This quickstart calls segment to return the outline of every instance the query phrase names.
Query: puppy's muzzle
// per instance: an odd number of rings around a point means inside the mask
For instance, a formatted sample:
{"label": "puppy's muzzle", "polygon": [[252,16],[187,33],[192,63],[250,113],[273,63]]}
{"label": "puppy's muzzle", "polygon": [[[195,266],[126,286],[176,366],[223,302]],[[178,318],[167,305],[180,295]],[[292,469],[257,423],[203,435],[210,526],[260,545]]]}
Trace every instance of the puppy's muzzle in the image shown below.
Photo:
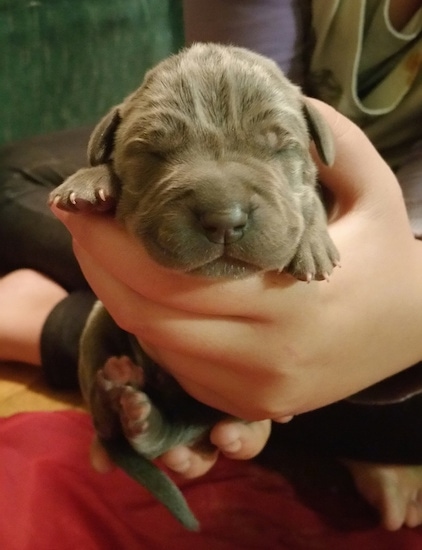
{"label": "puppy's muzzle", "polygon": [[237,242],[242,238],[247,230],[249,215],[241,205],[234,205],[227,209],[218,211],[206,211],[200,215],[200,221],[202,229],[208,240],[213,243],[225,245]]}
{"label": "puppy's muzzle", "polygon": [[135,207],[129,216],[128,211],[133,202],[125,199],[125,222],[131,232],[138,235],[153,258],[163,265],[174,269],[213,277],[218,276],[239,277],[258,270],[271,270],[284,268],[293,256],[303,229],[303,219],[295,201],[281,191],[285,186],[286,177],[260,162],[253,163],[250,159],[242,163],[238,162],[195,161],[169,169],[155,185],[150,187],[142,202]]}

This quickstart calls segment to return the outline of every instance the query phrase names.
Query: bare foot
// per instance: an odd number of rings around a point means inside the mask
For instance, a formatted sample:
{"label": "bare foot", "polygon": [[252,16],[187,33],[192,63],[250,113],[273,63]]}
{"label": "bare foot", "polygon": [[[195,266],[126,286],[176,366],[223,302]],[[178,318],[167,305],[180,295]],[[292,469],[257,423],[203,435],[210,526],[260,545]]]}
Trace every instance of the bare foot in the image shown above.
{"label": "bare foot", "polygon": [[392,465],[378,464],[354,461],[343,461],[351,473],[358,491],[369,503],[375,507],[380,515],[381,521],[385,528],[392,531],[397,530],[404,526],[415,527],[422,524],[422,465]]}
{"label": "bare foot", "polygon": [[203,453],[200,448],[180,445],[170,450],[161,457],[168,468],[180,474],[185,478],[195,478],[203,475],[210,470],[217,460],[220,452],[231,459],[248,460],[256,456],[261,452],[268,440],[271,429],[271,424],[269,420],[247,423],[235,419],[229,418],[217,423],[211,430],[210,439],[215,447],[214,451]]}
{"label": "bare foot", "polygon": [[0,360],[22,362],[37,365],[41,364],[40,351],[40,340],[42,328],[49,314],[56,305],[67,296],[67,292],[52,280],[35,271],[27,269],[23,269],[9,273],[0,279]]}

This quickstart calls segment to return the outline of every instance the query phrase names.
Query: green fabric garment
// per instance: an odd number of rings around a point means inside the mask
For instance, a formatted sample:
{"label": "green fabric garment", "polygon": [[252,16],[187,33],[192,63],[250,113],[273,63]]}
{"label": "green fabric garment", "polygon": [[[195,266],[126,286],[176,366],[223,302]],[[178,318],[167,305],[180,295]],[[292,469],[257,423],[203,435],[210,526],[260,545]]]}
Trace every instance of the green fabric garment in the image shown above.
{"label": "green fabric garment", "polygon": [[181,1],[175,0],[0,0],[0,143],[54,130],[92,123],[139,85],[145,72],[149,67],[181,46],[183,42]]}
{"label": "green fabric garment", "polygon": [[331,104],[361,126],[392,167],[397,168],[403,163],[412,145],[422,138],[422,73],[421,69],[422,51],[422,7],[400,32],[394,29],[389,20],[388,11],[390,0],[313,0],[313,26],[315,34],[315,46],[311,60],[311,89],[313,94]]}

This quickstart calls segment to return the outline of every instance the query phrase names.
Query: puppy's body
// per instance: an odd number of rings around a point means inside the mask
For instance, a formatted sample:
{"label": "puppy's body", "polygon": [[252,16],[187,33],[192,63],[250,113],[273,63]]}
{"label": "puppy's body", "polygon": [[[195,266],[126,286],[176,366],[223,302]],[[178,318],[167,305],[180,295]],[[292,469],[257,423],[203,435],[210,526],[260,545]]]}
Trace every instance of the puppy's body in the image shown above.
{"label": "puppy's body", "polygon": [[[51,200],[60,207],[75,210],[92,209],[100,211],[115,208],[116,217],[139,239],[157,262],[171,269],[208,277],[243,277],[257,271],[287,271],[297,278],[307,280],[328,278],[339,257],[327,232],[325,213],[316,189],[316,170],[309,151],[311,133],[323,162],[330,163],[333,158],[332,142],[324,123],[305,101],[298,88],[287,80],[273,62],[244,49],[207,44],[198,44],[164,61],[147,74],[141,87],[107,115],[94,131],[89,144],[90,168],[80,170],[52,193]],[[141,410],[137,432],[123,422],[123,431],[136,451],[150,458],[159,455],[176,442],[189,443],[210,427],[221,414],[192,400],[176,385],[166,394],[165,403],[172,402],[171,394],[178,398],[162,415],[160,406],[140,404],[156,369],[130,336],[125,336],[99,305],[87,325],[81,344],[80,380],[83,392],[91,408],[98,432],[105,442],[122,432],[121,414],[111,395],[118,394],[127,411]],[[174,419],[171,411],[191,410],[191,403],[205,414],[199,428],[182,412],[183,422]],[[119,335],[117,347],[107,348],[112,333]],[[155,400],[169,381],[167,375],[162,374],[166,383],[158,384]],[[109,357],[125,357],[124,361],[110,363]],[[146,429],[146,417],[153,426]]]}
{"label": "puppy's body", "polygon": [[[143,351],[134,337],[118,327],[100,302],[97,302],[90,315],[81,339],[79,377],[82,394],[90,407],[98,436],[114,461],[132,477],[148,489],[168,508],[183,525],[190,529],[197,529],[197,522],[179,490],[164,473],[150,461],[178,444],[192,445],[204,439],[212,426],[226,415],[197,401],[184,392],[178,383],[150,359]],[[135,405],[130,401],[135,397]],[[137,407],[141,398],[141,408]],[[122,404],[123,399],[130,400]]]}

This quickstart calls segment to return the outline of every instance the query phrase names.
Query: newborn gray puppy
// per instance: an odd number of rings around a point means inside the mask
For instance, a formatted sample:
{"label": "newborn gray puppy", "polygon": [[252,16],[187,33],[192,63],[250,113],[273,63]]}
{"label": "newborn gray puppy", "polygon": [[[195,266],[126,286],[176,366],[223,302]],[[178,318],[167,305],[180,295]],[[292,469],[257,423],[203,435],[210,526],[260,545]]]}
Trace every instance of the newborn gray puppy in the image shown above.
{"label": "newborn gray puppy", "polygon": [[[330,164],[334,156],[331,134],[321,117],[272,61],[244,49],[212,44],[197,44],[165,60],[147,73],[141,87],[107,114],[93,132],[88,147],[90,168],[81,169],[51,193],[50,201],[60,207],[71,210],[115,211],[116,218],[141,241],[153,259],[168,268],[206,277],[245,277],[257,271],[286,271],[301,280],[326,279],[338,261],[338,253],[327,232],[325,211],[318,193],[316,169],[309,151],[311,137],[323,162]],[[174,488],[169,489],[176,501],[166,492],[169,487],[167,478],[155,480],[162,473],[149,461],[179,443],[191,444],[198,441],[223,414],[188,397],[176,382],[149,359],[132,336],[119,329],[102,305],[98,304],[91,315],[81,342],[80,379],[82,391],[90,407],[97,432],[115,459],[133,476],[134,465],[125,464],[130,450],[137,469],[145,469],[138,479],[163,501],[191,529],[195,522],[180,502]]]}

